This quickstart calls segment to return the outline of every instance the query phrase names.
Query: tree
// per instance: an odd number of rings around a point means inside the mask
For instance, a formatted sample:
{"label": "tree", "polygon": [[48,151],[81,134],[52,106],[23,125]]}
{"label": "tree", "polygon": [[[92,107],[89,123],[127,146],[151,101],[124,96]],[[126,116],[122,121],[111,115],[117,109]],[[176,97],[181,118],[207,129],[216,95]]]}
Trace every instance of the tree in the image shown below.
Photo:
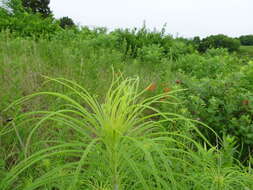
{"label": "tree", "polygon": [[75,26],[75,24],[71,18],[67,17],[63,17],[59,19],[60,22],[60,26],[64,29],[69,28],[71,28]]}
{"label": "tree", "polygon": [[195,36],[192,40],[192,42],[193,46],[197,49],[199,49],[200,44],[201,42],[201,40],[199,36]]}
{"label": "tree", "polygon": [[222,34],[217,34],[219,35],[212,35],[207,37],[202,40],[199,47],[199,51],[204,52],[208,49],[211,48],[227,48],[230,52],[239,50],[240,45],[240,41],[236,39],[232,38]]}
{"label": "tree", "polygon": [[50,16],[52,12],[51,11],[49,7],[50,0],[22,0],[22,4],[26,11],[34,13],[40,13],[43,17],[47,17]]}
{"label": "tree", "polygon": [[22,5],[22,1],[20,0],[2,0],[1,4],[0,8],[1,6],[2,11],[6,12],[9,15],[19,15],[24,13],[24,10]]}
{"label": "tree", "polygon": [[199,36],[195,36],[193,39],[193,42],[196,44],[200,44],[201,40]]}
{"label": "tree", "polygon": [[239,39],[242,45],[248,46],[252,46],[253,44],[253,35],[243,35],[245,36],[240,36]]}
{"label": "tree", "polygon": [[5,0],[5,1],[0,7],[0,31],[8,29],[12,34],[20,36],[32,36],[38,38],[36,37],[46,36],[48,37],[55,34],[56,32],[60,30],[60,28],[59,24],[55,21],[53,17],[47,17],[42,19],[42,18],[41,14],[29,14],[22,5],[23,0]]}

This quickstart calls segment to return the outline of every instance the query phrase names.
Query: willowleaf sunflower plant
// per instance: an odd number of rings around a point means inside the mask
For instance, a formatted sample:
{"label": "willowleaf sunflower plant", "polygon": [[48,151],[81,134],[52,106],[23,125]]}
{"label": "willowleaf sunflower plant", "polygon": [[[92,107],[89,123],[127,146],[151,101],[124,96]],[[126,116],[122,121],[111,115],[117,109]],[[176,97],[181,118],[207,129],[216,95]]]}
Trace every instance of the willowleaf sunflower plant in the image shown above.
{"label": "willowleaf sunflower plant", "polygon": [[[11,190],[59,189],[64,190],[91,189],[95,190],[104,189],[119,190],[128,189],[143,189],[147,190],[160,189],[189,189],[189,187],[204,187],[198,183],[202,167],[197,167],[202,155],[206,155],[208,151],[199,143],[178,128],[173,130],[169,128],[171,122],[183,122],[188,128],[193,130],[202,138],[205,145],[213,148],[190,120],[174,113],[164,113],[159,111],[155,105],[165,103],[169,106],[171,102],[160,100],[169,96],[173,97],[173,91],[168,92],[151,97],[142,96],[147,90],[139,91],[139,78],[125,78],[121,77],[114,77],[103,102],[100,102],[84,88],[75,82],[62,78],[46,78],[48,82],[63,86],[71,93],[62,93],[51,91],[39,92],[22,98],[11,104],[9,108],[24,103],[33,98],[40,96],[52,96],[61,101],[61,105],[52,110],[33,111],[20,114],[12,120],[12,126],[2,134],[12,133],[16,134],[19,142],[21,155],[19,161],[10,168],[0,181],[0,190]],[[46,138],[42,135],[43,131],[49,131],[53,135]],[[56,138],[64,133],[64,138]],[[148,110],[152,110],[151,114],[146,114]],[[26,131],[25,135],[22,131]]]}

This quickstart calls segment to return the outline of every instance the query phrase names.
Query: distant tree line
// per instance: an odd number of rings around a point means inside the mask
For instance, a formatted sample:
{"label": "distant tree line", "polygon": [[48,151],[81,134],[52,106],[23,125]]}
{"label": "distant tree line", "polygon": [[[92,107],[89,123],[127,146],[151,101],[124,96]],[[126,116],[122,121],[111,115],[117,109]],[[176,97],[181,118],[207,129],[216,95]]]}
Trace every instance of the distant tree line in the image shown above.
{"label": "distant tree line", "polygon": [[[54,18],[49,6],[51,0],[3,0],[4,4],[0,5],[0,31],[8,29],[12,32],[22,36],[32,36],[51,35],[62,29],[78,29],[72,19],[66,16],[59,19]],[[164,35],[164,28],[162,33],[148,33],[145,27],[139,31],[131,30],[119,30],[117,34],[121,36],[122,42],[126,43],[126,54],[131,54],[133,57],[137,55],[138,49],[144,46],[149,46],[153,44],[163,48],[165,54],[169,52],[171,41],[169,35]],[[191,39],[177,38],[179,44],[186,44],[192,46],[201,53],[211,48],[226,48],[229,52],[237,51],[241,45],[253,45],[253,35],[245,35],[238,38],[232,38],[222,34],[212,35],[202,39],[198,36]],[[177,51],[175,47],[174,51]]]}
{"label": "distant tree line", "polygon": [[[52,12],[49,7],[50,1],[51,0],[22,0],[22,5],[26,11],[32,13],[36,14],[37,13],[41,14],[44,18],[49,16],[52,15]],[[66,16],[59,19],[60,24],[59,24],[62,28],[67,29],[65,28],[70,28],[75,26],[75,24],[72,19]]]}
{"label": "distant tree line", "polygon": [[49,7],[50,0],[22,0],[22,5],[27,12],[38,13],[40,13],[43,17],[47,17],[52,14],[52,12]]}
{"label": "distant tree line", "polygon": [[192,41],[192,42],[198,51],[203,52],[204,52],[208,49],[213,48],[224,48],[228,49],[229,52],[237,51],[241,45],[240,40],[233,38],[227,36],[222,34],[217,34],[219,35],[211,35],[201,40],[198,36],[193,38]]}
{"label": "distant tree line", "polygon": [[242,45],[248,46],[252,46],[253,44],[253,35],[242,35],[244,36],[240,36],[239,39]]}
{"label": "distant tree line", "polygon": [[231,52],[239,50],[239,48],[241,45],[248,46],[253,46],[253,35],[243,35],[238,38],[234,38],[221,34],[217,34],[219,35],[211,35],[207,37],[202,39],[198,36],[194,37],[192,40],[188,40],[188,43],[190,43],[194,45],[196,49],[200,52],[204,52],[208,49],[213,48],[225,48],[229,51]]}

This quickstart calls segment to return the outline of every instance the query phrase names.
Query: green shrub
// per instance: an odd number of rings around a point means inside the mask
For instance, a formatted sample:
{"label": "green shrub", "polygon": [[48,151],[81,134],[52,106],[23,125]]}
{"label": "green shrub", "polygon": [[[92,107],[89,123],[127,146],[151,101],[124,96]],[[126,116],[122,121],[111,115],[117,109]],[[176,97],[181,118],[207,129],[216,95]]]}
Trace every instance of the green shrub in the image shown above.
{"label": "green shrub", "polygon": [[[183,86],[189,90],[186,92],[185,97],[186,107],[192,118],[199,120],[209,126],[221,137],[225,134],[236,137],[236,139],[239,143],[237,148],[240,153],[236,155],[244,162],[246,157],[250,154],[250,148],[253,144],[253,136],[252,125],[253,123],[251,115],[253,109],[252,105],[253,97],[253,93],[244,88],[242,83],[244,75],[241,75],[237,80],[233,74],[222,79],[221,78],[213,79],[206,78],[199,81],[195,80],[189,80],[184,82]],[[201,131],[207,135],[209,140],[214,144],[218,143],[217,142],[217,138],[208,131],[207,132]]]}
{"label": "green shrub", "polygon": [[224,76],[238,68],[238,64],[237,59],[238,58],[230,56],[227,51],[223,49],[210,49],[205,53],[207,54],[202,55],[198,53],[194,53],[182,55],[178,58],[176,62],[172,67],[173,70],[179,71],[191,76],[199,79],[204,78],[208,78],[213,79],[222,76]]}
{"label": "green shrub", "polygon": [[239,39],[242,45],[248,46],[252,46],[253,44],[253,35],[242,35],[244,36],[240,36]]}
{"label": "green shrub", "polygon": [[117,37],[118,45],[124,45],[125,48],[124,51],[125,56],[129,56],[133,58],[137,58],[139,49],[141,49],[145,47],[153,46],[154,45],[163,48],[164,53],[168,53],[173,42],[172,37],[164,34],[164,30],[163,28],[161,32],[154,30],[155,31],[150,31],[146,28],[145,24],[141,29],[137,30],[137,28],[135,28],[131,30],[127,29],[123,30],[121,29],[115,30],[112,34]]}
{"label": "green shrub", "polygon": [[163,48],[162,48],[157,45],[151,45],[149,46],[145,46],[139,49],[138,50],[138,58],[139,58],[146,64],[156,64],[160,63],[161,59],[163,56],[164,52]]}
{"label": "green shrub", "polygon": [[9,30],[13,35],[27,37],[34,37],[38,38],[40,36],[45,36],[45,37],[54,35],[55,34],[60,30],[60,28],[57,22],[53,19],[49,17],[49,18],[42,19],[39,15],[33,15],[25,13],[16,16],[14,15],[10,15],[5,13],[4,17],[1,17],[0,22],[0,31]]}
{"label": "green shrub", "polygon": [[71,18],[67,17],[63,17],[59,19],[60,25],[63,29],[71,28],[75,27],[75,23],[74,22]]}
{"label": "green shrub", "polygon": [[9,30],[13,35],[25,37],[34,37],[38,38],[39,36],[43,36],[45,37],[54,35],[56,32],[60,30],[60,28],[57,22],[51,17],[44,18],[39,14],[30,14],[26,12],[22,6],[22,2],[19,0],[12,0],[7,2],[6,7],[7,8],[0,8],[0,31]]}
{"label": "green shrub", "polygon": [[238,51],[238,50],[240,46],[240,41],[236,39],[231,38],[225,35],[220,34],[218,35],[212,35],[205,38],[201,40],[201,42],[199,46],[199,50],[202,52],[205,52],[207,49],[212,48],[227,48],[230,52],[234,51]]}

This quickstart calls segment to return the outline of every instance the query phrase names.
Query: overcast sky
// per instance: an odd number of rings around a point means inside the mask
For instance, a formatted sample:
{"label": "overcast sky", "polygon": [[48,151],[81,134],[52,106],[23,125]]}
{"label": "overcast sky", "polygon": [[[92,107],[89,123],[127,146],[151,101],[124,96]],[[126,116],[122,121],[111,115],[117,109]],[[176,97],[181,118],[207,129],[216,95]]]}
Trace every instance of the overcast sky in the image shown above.
{"label": "overcast sky", "polygon": [[166,31],[174,36],[177,35],[187,37],[199,36],[204,37],[208,35],[222,33],[231,36],[238,36],[248,34],[253,34],[253,0],[88,0],[50,0],[50,7],[56,18],[67,16],[73,19],[78,25],[97,26],[102,26],[110,29],[119,28],[126,28],[141,27],[145,19],[146,25],[150,29],[154,28],[161,29],[164,24],[167,23]]}

